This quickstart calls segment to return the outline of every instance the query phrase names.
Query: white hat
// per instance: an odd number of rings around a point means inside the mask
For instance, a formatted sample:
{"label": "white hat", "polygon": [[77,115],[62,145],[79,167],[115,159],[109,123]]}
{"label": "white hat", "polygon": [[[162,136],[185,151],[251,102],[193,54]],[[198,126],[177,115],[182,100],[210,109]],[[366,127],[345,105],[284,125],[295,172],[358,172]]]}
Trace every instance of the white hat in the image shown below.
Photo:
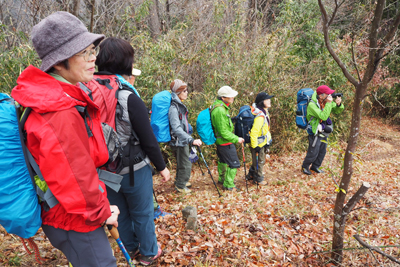
{"label": "white hat", "polygon": [[232,89],[232,88],[228,86],[225,86],[221,87],[218,91],[218,96],[221,97],[236,97],[238,94],[238,92]]}
{"label": "white hat", "polygon": [[141,74],[141,70],[133,68],[132,69],[132,75],[135,76],[140,76]]}

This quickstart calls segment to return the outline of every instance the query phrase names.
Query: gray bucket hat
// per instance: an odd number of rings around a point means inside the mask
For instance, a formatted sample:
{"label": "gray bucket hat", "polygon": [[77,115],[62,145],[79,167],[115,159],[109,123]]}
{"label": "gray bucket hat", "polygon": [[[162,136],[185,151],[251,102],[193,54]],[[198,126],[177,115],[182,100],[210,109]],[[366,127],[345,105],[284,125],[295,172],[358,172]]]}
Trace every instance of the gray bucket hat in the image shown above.
{"label": "gray bucket hat", "polygon": [[33,44],[42,62],[40,69],[45,72],[49,70],[53,66],[71,57],[92,44],[98,45],[105,36],[100,34],[96,34],[90,33],[82,22],[75,16],[67,12],[61,11],[54,13],[40,21],[38,24],[33,27],[31,35]]}

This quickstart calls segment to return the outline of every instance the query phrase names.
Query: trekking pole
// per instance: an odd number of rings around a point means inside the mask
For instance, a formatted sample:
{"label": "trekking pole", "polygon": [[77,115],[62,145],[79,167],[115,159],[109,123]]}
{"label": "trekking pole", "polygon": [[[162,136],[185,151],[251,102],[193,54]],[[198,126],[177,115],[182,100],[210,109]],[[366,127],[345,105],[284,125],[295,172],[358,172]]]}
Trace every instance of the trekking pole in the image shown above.
{"label": "trekking pole", "polygon": [[223,196],[221,195],[217,186],[213,178],[210,170],[206,162],[201,150],[200,146],[199,147],[198,146],[199,152],[205,164],[209,174],[214,184],[214,185],[218,192],[220,198],[221,197]]}
{"label": "trekking pole", "polygon": [[130,267],[135,267],[135,266],[132,261],[132,260],[129,255],[127,251],[120,238],[119,237],[119,233],[117,229],[111,225],[107,225],[107,227],[109,231],[112,236],[116,241],[126,259],[127,260]]}
{"label": "trekking pole", "polygon": [[[189,157],[190,161],[192,161],[190,158],[190,156],[193,151],[193,148],[196,152],[196,158],[197,156],[197,150],[192,146],[200,147],[196,145],[192,145],[191,151]],[[202,174],[203,177],[205,175],[201,167],[200,162],[198,159],[199,158],[197,158],[196,162],[197,161]]]}
{"label": "trekking pole", "polygon": [[247,179],[246,175],[247,177],[246,170],[246,166],[245,162],[246,164],[245,157],[244,149],[244,145],[243,143],[241,144],[242,148],[243,162],[244,166],[245,178],[247,193],[249,193],[248,190],[248,186]]}
{"label": "trekking pole", "polygon": [[[258,171],[258,154],[260,153],[256,152],[256,161],[257,173]],[[256,181],[257,185],[257,191],[259,188],[258,187],[259,185],[258,180]]]}
{"label": "trekking pole", "polygon": [[200,162],[199,160],[198,163],[198,164],[201,171],[203,177],[205,175],[201,167]]}

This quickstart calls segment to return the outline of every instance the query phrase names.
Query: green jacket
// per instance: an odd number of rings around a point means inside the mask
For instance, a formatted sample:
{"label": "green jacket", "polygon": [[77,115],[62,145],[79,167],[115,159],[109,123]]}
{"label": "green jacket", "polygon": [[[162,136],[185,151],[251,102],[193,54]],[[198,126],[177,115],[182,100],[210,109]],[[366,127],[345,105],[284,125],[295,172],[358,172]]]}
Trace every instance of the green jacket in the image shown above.
{"label": "green jacket", "polygon": [[[320,120],[325,121],[329,118],[331,112],[335,114],[339,114],[344,110],[344,106],[343,103],[339,106],[333,101],[330,103],[326,103],[325,106],[324,110],[321,110],[316,103],[318,103],[317,97],[317,93],[315,91],[312,97],[312,101],[308,104],[307,111],[307,119],[312,127],[312,131],[315,135],[317,128],[320,122]],[[310,122],[310,117],[314,117],[313,118]]]}
{"label": "green jacket", "polygon": [[211,119],[215,134],[217,138],[215,143],[218,145],[229,143],[238,143],[239,137],[233,133],[234,129],[234,126],[229,113],[230,108],[221,100],[216,100],[213,104],[213,109],[211,113]]}

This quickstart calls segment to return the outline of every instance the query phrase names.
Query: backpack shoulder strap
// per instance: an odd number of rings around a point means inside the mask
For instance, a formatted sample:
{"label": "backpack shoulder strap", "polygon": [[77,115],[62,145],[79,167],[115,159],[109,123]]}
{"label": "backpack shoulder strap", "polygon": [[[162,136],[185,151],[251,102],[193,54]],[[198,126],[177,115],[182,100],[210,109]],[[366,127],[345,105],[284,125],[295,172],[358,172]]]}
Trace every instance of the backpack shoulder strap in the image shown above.
{"label": "backpack shoulder strap", "polygon": [[[318,102],[319,101],[315,102],[315,101],[311,99],[309,102],[311,102],[317,106],[319,109],[320,107],[320,106]],[[308,126],[310,123],[314,118],[314,116],[311,116],[309,121],[308,119]]]}
{"label": "backpack shoulder strap", "polygon": [[263,124],[261,128],[262,132],[261,134],[264,135],[263,130],[263,128],[266,122],[267,118],[267,117],[261,110],[259,113],[255,115],[254,119],[256,119],[258,117],[264,117],[263,122]]}
{"label": "backpack shoulder strap", "polygon": [[176,101],[171,100],[171,105],[174,105],[176,107],[178,114],[179,119],[182,120],[182,113],[181,113],[179,108],[178,103],[174,102]]}
{"label": "backpack shoulder strap", "polygon": [[215,110],[215,109],[219,107],[223,107],[223,104],[219,104],[219,105],[214,106],[216,105],[212,105],[208,108],[210,109],[210,115],[211,113],[211,112]]}
{"label": "backpack shoulder strap", "polygon": [[212,123],[212,119],[211,115],[214,110],[219,107],[223,107],[223,104],[222,103],[218,105],[217,106],[213,105],[210,106],[209,109],[210,114],[211,122],[212,129],[216,138],[221,138],[221,136],[219,136],[214,127]]}
{"label": "backpack shoulder strap", "polygon": [[35,179],[34,172],[41,181],[45,181],[39,167],[32,155],[25,145],[25,137],[23,133],[24,131],[24,126],[27,119],[32,109],[29,107],[27,107],[20,116],[20,109],[16,106],[17,111],[17,115],[20,119],[19,124],[19,128],[22,148],[27,165],[28,171],[31,177],[32,183],[36,190],[36,192],[41,199],[45,201],[49,208],[51,208],[58,204],[59,202],[52,193],[50,189],[47,189],[46,192],[41,187],[37,186]]}
{"label": "backpack shoulder strap", "polygon": [[86,85],[81,82],[79,82],[79,87],[89,96],[92,101],[93,101],[93,97],[91,89],[89,89]]}

